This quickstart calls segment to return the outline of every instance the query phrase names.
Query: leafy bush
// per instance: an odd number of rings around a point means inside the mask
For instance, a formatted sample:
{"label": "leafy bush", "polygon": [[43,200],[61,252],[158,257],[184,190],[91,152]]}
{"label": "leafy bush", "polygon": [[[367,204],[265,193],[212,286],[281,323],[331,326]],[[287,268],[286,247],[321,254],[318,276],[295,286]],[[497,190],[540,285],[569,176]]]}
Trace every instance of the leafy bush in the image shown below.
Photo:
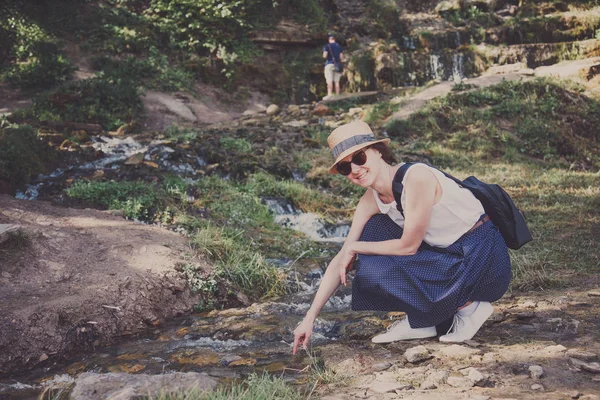
{"label": "leafy bush", "polygon": [[45,163],[50,160],[50,149],[43,144],[37,137],[37,133],[32,126],[8,124],[4,121],[0,121],[0,181],[7,182],[11,190],[30,181],[31,177],[36,175],[43,171]]}
{"label": "leafy bush", "polygon": [[50,88],[71,78],[72,74],[76,69],[67,58],[58,52],[58,48],[54,43],[40,42],[33,47],[33,51],[26,62],[18,63],[11,66],[2,76],[3,80],[15,86],[25,89],[39,89]]}
{"label": "leafy bush", "polygon": [[25,117],[29,116],[42,120],[62,120],[74,122],[93,123],[101,124],[106,130],[113,130],[135,118],[142,111],[142,103],[140,99],[140,93],[137,82],[127,79],[99,76],[99,77],[82,80],[67,84],[54,93],[43,94],[35,99],[33,106],[21,114]]}

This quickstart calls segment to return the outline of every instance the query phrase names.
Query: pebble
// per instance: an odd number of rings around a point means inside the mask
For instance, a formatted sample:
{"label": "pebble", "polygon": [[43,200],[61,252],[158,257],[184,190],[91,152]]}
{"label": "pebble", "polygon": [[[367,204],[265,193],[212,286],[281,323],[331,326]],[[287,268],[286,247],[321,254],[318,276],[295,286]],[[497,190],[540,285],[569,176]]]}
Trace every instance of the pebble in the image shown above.
{"label": "pebble", "polygon": [[472,367],[468,367],[459,371],[470,380],[475,385],[481,386],[484,385],[487,380],[489,376]]}
{"label": "pebble", "polygon": [[538,391],[543,391],[544,389],[544,387],[540,384],[535,384],[531,385],[531,390]]}
{"label": "pebble", "polygon": [[537,365],[531,365],[533,366],[529,366],[530,377],[533,379],[540,379],[544,374],[543,368],[541,366]]}
{"label": "pebble", "polygon": [[404,355],[409,363],[416,363],[427,359],[431,357],[431,355],[427,349],[423,346],[418,346],[407,349]]}
{"label": "pebble", "polygon": [[578,399],[581,395],[582,397],[582,393],[578,391],[573,391],[568,394],[572,399]]}
{"label": "pebble", "polygon": [[382,362],[374,365],[373,366],[374,371],[383,371],[388,369],[393,365],[389,362]]}
{"label": "pebble", "polygon": [[268,106],[266,110],[266,114],[269,115],[269,116],[278,114],[280,111],[280,107],[275,104],[272,104]]}

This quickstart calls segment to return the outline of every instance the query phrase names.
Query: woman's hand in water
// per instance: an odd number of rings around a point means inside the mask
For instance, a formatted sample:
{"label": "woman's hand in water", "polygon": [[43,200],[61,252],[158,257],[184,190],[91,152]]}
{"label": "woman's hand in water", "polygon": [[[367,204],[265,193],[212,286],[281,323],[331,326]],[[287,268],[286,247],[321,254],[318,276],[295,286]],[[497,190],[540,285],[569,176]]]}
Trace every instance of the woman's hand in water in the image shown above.
{"label": "woman's hand in water", "polygon": [[351,249],[347,248],[340,252],[341,257],[339,259],[339,270],[341,283],[346,287],[347,283],[346,274],[352,269],[354,260],[357,255]]}
{"label": "woman's hand in water", "polygon": [[305,318],[296,328],[294,331],[294,337],[293,354],[296,355],[298,346],[300,343],[304,349],[307,349],[313,329],[314,322],[309,319]]}

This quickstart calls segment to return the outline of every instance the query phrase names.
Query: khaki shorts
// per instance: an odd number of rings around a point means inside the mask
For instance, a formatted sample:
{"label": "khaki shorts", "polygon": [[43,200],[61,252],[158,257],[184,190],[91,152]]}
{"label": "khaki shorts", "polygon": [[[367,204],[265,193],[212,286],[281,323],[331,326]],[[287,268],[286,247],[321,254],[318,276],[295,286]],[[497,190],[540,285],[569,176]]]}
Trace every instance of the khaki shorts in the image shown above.
{"label": "khaki shorts", "polygon": [[338,83],[339,82],[342,75],[342,73],[338,72],[335,71],[335,65],[333,64],[328,64],[325,66],[324,73],[327,84],[331,84],[334,82]]}

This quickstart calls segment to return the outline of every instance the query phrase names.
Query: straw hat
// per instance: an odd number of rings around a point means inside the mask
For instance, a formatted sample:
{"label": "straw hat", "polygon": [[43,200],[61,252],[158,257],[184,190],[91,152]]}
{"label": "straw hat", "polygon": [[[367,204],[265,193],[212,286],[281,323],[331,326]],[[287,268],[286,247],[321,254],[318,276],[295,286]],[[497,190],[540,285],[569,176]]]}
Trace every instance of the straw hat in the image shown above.
{"label": "straw hat", "polygon": [[336,174],[336,164],[349,155],[363,148],[370,146],[374,144],[383,142],[387,145],[391,139],[385,139],[377,140],[368,124],[359,120],[354,121],[340,126],[333,131],[327,139],[330,149],[335,160],[334,164],[330,167],[328,172],[331,174]]}

